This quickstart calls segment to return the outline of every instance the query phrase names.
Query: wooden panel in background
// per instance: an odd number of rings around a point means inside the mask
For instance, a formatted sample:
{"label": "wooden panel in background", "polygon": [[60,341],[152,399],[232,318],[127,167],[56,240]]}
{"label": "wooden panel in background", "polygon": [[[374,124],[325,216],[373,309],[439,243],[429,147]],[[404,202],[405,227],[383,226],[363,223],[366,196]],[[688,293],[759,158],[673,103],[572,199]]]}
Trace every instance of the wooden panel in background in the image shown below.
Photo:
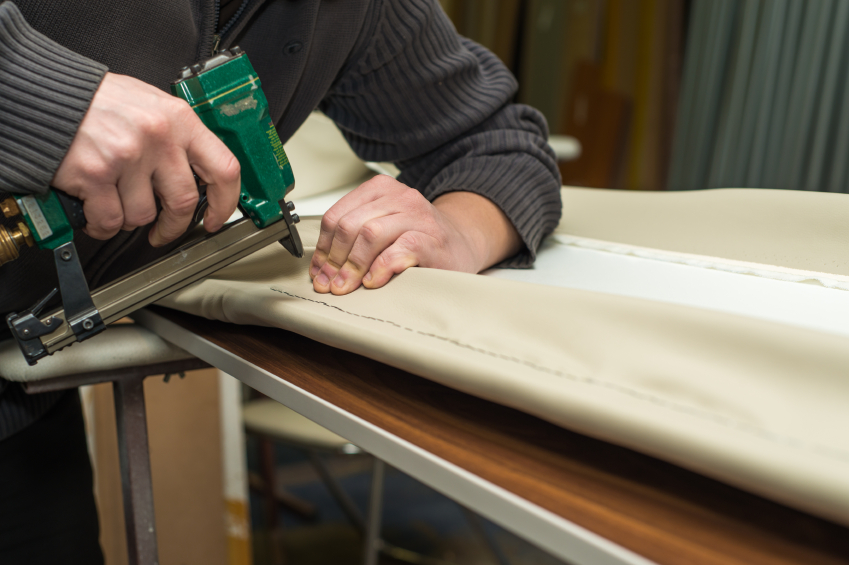
{"label": "wooden panel in background", "polygon": [[[188,372],[183,380],[174,375],[167,384],[160,375],[145,379],[145,393],[160,565],[226,565],[228,557],[223,486],[218,373],[213,369]],[[125,565],[127,558],[112,383],[92,386],[92,405],[86,408],[88,435],[93,438],[93,465],[95,473],[95,486],[101,530],[101,542],[107,565]]]}
{"label": "wooden panel in background", "polygon": [[606,188],[615,187],[621,173],[630,113],[630,103],[626,97],[618,93],[604,88],[601,81],[602,71],[598,65],[587,61],[576,65],[572,94],[565,109],[562,129],[565,133],[578,139],[581,144],[581,155],[576,160],[559,163],[564,185]]}
{"label": "wooden panel in background", "polygon": [[[460,33],[490,48],[519,76],[518,101],[536,107],[546,117],[551,133],[575,135],[571,116],[576,90],[587,91],[578,83],[580,66],[587,63],[597,65],[600,71],[599,88],[593,91],[595,107],[605,112],[612,106],[616,113],[625,99],[628,113],[610,120],[603,116],[598,118],[606,129],[592,134],[592,141],[581,138],[585,164],[563,168],[571,184],[584,186],[657,190],[665,188],[671,153],[683,53],[684,0],[440,0]],[[607,128],[607,122],[624,119],[622,127]],[[574,170],[594,172],[576,174]]]}
{"label": "wooden panel in background", "polygon": [[459,34],[485,46],[498,56],[510,70],[515,71],[516,42],[518,38],[521,0],[439,0],[442,7],[454,24]]}
{"label": "wooden panel in background", "polygon": [[683,25],[682,0],[642,0],[638,15],[634,83],[632,89],[633,109],[623,173],[622,186],[629,189],[656,190],[665,188],[665,181],[674,126],[674,119],[680,79],[681,33]]}
{"label": "wooden panel in background", "polygon": [[600,63],[602,70],[601,82],[603,89],[622,95],[630,102],[631,111],[627,125],[627,138],[624,145],[621,170],[610,187],[631,189],[656,190],[664,188],[674,127],[674,110],[677,104],[682,49],[681,40],[683,29],[683,0],[608,0],[604,26],[604,49]]}
{"label": "wooden panel in background", "polygon": [[849,530],[641,454],[565,430],[527,414],[471,396],[369,359],[329,347],[284,330],[226,324],[156,307],[158,314],[289,382],[385,430],[565,518],[661,564],[849,564]]}
{"label": "wooden panel in background", "polygon": [[606,5],[604,27],[604,44],[601,65],[602,70],[601,83],[603,88],[617,92],[633,98],[638,70],[638,57],[641,32],[642,15],[649,12],[648,0],[607,0]]}

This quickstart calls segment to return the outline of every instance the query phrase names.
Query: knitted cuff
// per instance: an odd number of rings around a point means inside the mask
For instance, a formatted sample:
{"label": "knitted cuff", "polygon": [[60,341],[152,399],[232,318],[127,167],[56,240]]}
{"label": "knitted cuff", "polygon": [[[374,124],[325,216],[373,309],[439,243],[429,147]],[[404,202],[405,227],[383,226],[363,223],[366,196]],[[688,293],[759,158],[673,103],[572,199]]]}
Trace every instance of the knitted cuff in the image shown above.
{"label": "knitted cuff", "polygon": [[449,166],[437,176],[435,187],[426,192],[426,197],[432,201],[442,194],[455,191],[472,192],[488,198],[504,212],[518,232],[524,244],[523,249],[516,255],[500,263],[497,267],[526,268],[533,264],[541,240],[557,226],[561,213],[559,185],[548,168],[536,158],[524,153],[478,156],[464,159]]}
{"label": "knitted cuff", "polygon": [[16,6],[11,2],[0,3],[0,83],[3,87],[0,91],[0,192],[29,193],[44,193],[67,151],[102,79],[107,71],[107,67],[67,49],[49,39],[29,26]]}

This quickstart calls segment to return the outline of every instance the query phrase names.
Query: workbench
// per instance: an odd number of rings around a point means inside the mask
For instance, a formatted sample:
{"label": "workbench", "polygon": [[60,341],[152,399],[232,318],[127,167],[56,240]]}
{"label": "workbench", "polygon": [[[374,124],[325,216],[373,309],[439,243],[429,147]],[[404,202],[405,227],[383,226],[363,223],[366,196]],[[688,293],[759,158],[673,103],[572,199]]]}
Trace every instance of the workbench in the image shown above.
{"label": "workbench", "polygon": [[388,463],[571,564],[608,564],[849,563],[849,529],[783,506],[656,459],[560,428],[530,415],[477,398],[355,354],[333,348],[284,330],[222,323],[155,307],[134,314],[137,322],[189,352],[340,435]]}

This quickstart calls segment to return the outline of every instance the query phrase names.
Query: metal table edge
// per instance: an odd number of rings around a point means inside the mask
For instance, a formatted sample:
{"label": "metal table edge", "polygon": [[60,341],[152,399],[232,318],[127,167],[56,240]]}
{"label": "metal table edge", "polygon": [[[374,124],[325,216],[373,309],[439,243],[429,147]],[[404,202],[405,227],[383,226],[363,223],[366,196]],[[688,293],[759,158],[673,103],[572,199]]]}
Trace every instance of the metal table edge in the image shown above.
{"label": "metal table edge", "polygon": [[218,346],[196,334],[146,309],[142,309],[130,315],[137,323],[181,348],[357,445],[366,451],[514,533],[574,565],[650,565],[654,562],[582,527],[417,446],[304,390]]}

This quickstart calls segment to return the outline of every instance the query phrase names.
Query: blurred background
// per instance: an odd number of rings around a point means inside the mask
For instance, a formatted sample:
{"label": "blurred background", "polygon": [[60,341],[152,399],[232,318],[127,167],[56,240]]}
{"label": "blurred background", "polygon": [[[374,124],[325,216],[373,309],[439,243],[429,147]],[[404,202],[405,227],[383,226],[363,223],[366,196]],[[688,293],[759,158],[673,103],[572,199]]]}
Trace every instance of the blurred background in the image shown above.
{"label": "blurred background", "polygon": [[847,191],[847,152],[849,148],[849,106],[842,104],[849,84],[849,2],[836,0],[502,0],[440,0],[460,33],[492,49],[521,80],[517,100],[542,110],[553,134],[571,135],[581,143],[581,157],[560,164],[565,185],[647,190],[684,190],[723,187],[756,187],[843,192]]}
{"label": "blurred background", "polygon": [[519,80],[521,86],[516,100],[538,108],[547,117],[551,134],[564,134],[577,138],[581,145],[581,156],[560,164],[564,184],[607,188],[664,189],[666,183],[680,82],[688,0],[442,0],[443,7],[461,34],[489,48],[501,58]]}

